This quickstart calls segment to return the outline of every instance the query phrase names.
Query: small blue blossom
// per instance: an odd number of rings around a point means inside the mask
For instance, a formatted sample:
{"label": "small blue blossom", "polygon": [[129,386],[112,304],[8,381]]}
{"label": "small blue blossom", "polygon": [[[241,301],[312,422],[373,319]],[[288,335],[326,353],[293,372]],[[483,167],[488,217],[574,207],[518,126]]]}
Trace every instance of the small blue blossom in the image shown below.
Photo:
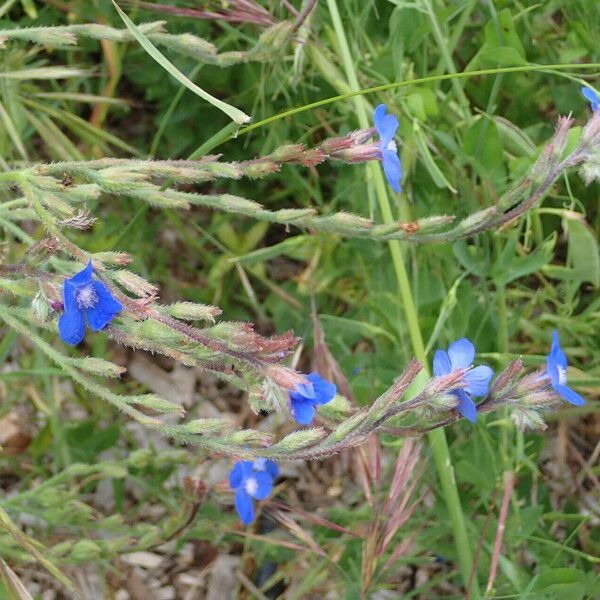
{"label": "small blue blossom", "polygon": [[124,307],[116,300],[106,286],[101,282],[93,279],[93,267],[90,260],[86,267],[71,278],[64,281],[63,286],[63,298],[64,312],[59,319],[58,324],[59,337],[67,344],[76,345],[82,341],[85,335],[86,323],[94,331],[101,331]]}
{"label": "small blue blossom", "polygon": [[582,87],[581,90],[582,95],[590,102],[591,110],[594,112],[600,109],[600,99],[594,90],[588,87]]}
{"label": "small blue blossom", "polygon": [[397,148],[394,136],[399,125],[397,117],[391,114],[386,114],[387,108],[385,104],[380,104],[374,109],[373,118],[375,127],[380,137],[379,146],[381,153],[381,159],[384,172],[387,179],[392,188],[397,192],[401,192],[401,187],[400,183],[402,176],[402,169],[400,160],[397,153]]}
{"label": "small blue blossom", "polygon": [[479,366],[471,368],[475,355],[474,345],[467,338],[462,338],[449,345],[447,352],[443,350],[437,350],[434,355],[433,362],[433,370],[436,377],[449,374],[458,369],[469,369],[464,376],[467,383],[465,388],[454,390],[450,392],[459,399],[458,411],[471,422],[475,422],[477,417],[477,408],[470,396],[483,396],[487,394],[490,381],[493,375],[492,369],[487,366]]}
{"label": "small blue blossom", "polygon": [[294,418],[299,424],[306,425],[310,424],[314,418],[315,410],[315,406],[325,404],[329,402],[335,397],[337,390],[336,385],[324,379],[317,373],[313,372],[306,377],[309,383],[297,385],[296,391],[290,393],[290,399]]}
{"label": "small blue blossom", "polygon": [[279,470],[275,462],[260,457],[256,462],[248,461],[239,461],[233,467],[229,476],[230,486],[235,492],[235,508],[244,525],[249,525],[255,519],[253,499],[262,500],[268,497],[273,487],[273,480],[279,475]]}
{"label": "small blue blossom", "polygon": [[577,406],[581,406],[585,404],[585,400],[577,393],[566,385],[567,381],[567,360],[566,355],[560,346],[558,331],[553,331],[553,340],[550,353],[547,356],[546,361],[547,365],[546,370],[546,375],[550,378],[552,387],[556,393],[568,402]]}

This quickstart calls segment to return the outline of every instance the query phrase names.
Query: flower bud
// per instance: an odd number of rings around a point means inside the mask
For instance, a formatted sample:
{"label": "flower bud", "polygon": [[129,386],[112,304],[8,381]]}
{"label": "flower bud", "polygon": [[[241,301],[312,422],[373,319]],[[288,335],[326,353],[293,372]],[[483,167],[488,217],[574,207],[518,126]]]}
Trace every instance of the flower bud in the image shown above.
{"label": "flower bud", "polygon": [[34,316],[42,322],[46,322],[48,318],[50,307],[48,300],[44,292],[40,290],[36,295],[32,301],[31,306]]}

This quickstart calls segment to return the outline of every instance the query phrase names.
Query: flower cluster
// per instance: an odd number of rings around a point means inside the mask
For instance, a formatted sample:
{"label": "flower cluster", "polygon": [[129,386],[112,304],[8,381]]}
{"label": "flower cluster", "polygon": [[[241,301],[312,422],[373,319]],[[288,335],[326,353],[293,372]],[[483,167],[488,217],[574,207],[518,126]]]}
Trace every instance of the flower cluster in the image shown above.
{"label": "flower cluster", "polygon": [[[535,417],[543,408],[556,405],[561,398],[576,406],[585,405],[585,400],[567,385],[567,357],[560,345],[558,333],[554,331],[551,349],[546,358],[546,369],[520,378],[516,374],[522,367],[522,361],[516,361],[512,372],[510,365],[489,390],[494,373],[487,365],[473,366],[476,352],[473,343],[465,337],[453,342],[445,350],[437,349],[433,358],[433,371],[438,389],[416,397],[417,402],[396,404],[404,393],[404,389],[369,408],[358,410],[355,416],[368,415],[369,419],[356,428],[353,439],[357,444],[376,428],[368,429],[368,423],[383,423],[402,412],[402,405],[412,408],[436,401],[436,395],[447,407],[451,406],[470,422],[476,422],[478,413],[489,411],[489,407],[511,402],[524,414],[528,411]],[[95,273],[91,260],[85,268],[70,278],[64,280],[62,294],[64,311],[58,321],[59,336],[65,343],[76,345],[82,341],[87,327],[95,331],[103,330],[125,308]],[[373,118],[379,141],[367,145],[363,142],[373,135],[373,129],[360,131],[321,149],[322,154],[328,152],[330,157],[339,158],[336,153],[347,152],[343,157],[350,160],[380,160],[387,181],[396,193],[401,191],[402,167],[394,138],[399,126],[397,117],[388,113],[386,105],[380,104],[374,109]],[[258,457],[255,461],[242,460],[235,463],[229,475],[229,484],[235,495],[235,508],[242,522],[247,525],[255,520],[254,500],[265,500],[271,493],[280,469],[273,460]],[[285,385],[290,413],[299,425],[311,425],[318,407],[332,401],[337,392],[336,385],[312,371],[298,384],[300,375],[294,372],[295,379]],[[600,99],[592,88],[584,87],[580,90],[594,112],[600,110]],[[310,155],[301,146],[286,148],[303,164],[309,164]],[[333,430],[325,441],[334,440],[326,449],[336,452],[341,445]],[[318,434],[328,435],[324,428],[306,431],[307,435]],[[325,451],[321,447],[313,453],[310,457],[322,457]],[[289,156],[274,156],[280,161],[290,160]],[[478,406],[473,399],[486,397]],[[297,454],[301,459],[307,455]]]}
{"label": "flower cluster", "polygon": [[[235,505],[237,513],[244,524],[248,525],[254,520],[253,499],[261,500],[266,498],[271,493],[273,480],[277,477],[279,471],[275,461],[264,459],[259,459],[255,462],[245,461],[236,462],[230,474],[230,486],[235,492]],[[329,402],[335,397],[337,390],[336,385],[324,379],[317,373],[313,372],[306,376],[306,382],[298,384],[295,390],[289,393],[289,400],[294,418],[300,425],[308,425],[313,421],[315,413],[315,407]]]}

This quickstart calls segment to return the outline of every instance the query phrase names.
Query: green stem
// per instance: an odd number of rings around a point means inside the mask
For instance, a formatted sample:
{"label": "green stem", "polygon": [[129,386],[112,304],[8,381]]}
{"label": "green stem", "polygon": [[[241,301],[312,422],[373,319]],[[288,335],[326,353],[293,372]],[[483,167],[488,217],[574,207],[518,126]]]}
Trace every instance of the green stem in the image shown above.
{"label": "green stem", "polygon": [[[466,587],[467,586],[473,564],[473,556],[467,535],[465,521],[454,476],[454,471],[444,430],[439,428],[428,434],[430,444],[453,529],[461,573]],[[419,361],[426,365],[425,347],[419,325],[418,316],[400,244],[396,239],[388,242],[414,354]],[[355,94],[360,90],[359,84],[350,50],[336,0],[326,0],[339,44],[345,71],[351,88]],[[392,223],[394,219],[384,179],[379,166],[374,161],[366,165],[373,183],[384,223]],[[359,126],[365,128],[370,127],[366,101],[361,95],[355,95],[354,100]],[[480,598],[479,586],[474,576],[470,597],[474,600]],[[418,386],[429,379],[429,374],[425,368],[416,380]]]}

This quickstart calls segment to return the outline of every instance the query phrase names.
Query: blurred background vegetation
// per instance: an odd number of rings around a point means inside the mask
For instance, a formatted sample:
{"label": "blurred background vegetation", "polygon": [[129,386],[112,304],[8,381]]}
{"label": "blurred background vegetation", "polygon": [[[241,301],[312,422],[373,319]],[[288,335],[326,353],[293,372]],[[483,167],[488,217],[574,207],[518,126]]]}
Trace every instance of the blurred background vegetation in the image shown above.
{"label": "blurred background vegetation", "polygon": [[[379,456],[384,474],[393,471],[400,444],[391,438],[323,463],[284,465],[282,482],[254,532],[241,530],[225,486],[228,460],[177,447],[139,428],[69,383],[24,338],[0,328],[0,508],[0,554],[36,598],[72,598],[65,576],[89,598],[361,598],[462,598],[450,523],[425,443],[411,476],[417,482],[402,511],[416,502],[386,556],[400,548],[388,569],[382,560],[369,576],[369,527],[378,522],[391,477],[372,478],[372,461]],[[598,385],[600,379],[599,189],[569,172],[542,203],[514,226],[451,245],[405,247],[422,332],[430,350],[466,335],[496,370],[522,352],[530,365],[542,365],[553,329],[559,329],[575,372],[572,382],[589,403],[551,416],[547,432],[521,435],[503,414],[484,415],[475,426],[463,422],[447,429],[471,545],[477,558],[476,575],[485,590],[507,471],[516,474],[499,565],[490,598],[592,598],[600,596],[600,493]],[[315,343],[313,308],[328,348],[349,381],[352,398],[363,404],[387,388],[413,355],[387,244],[312,234],[195,208],[188,212],[142,208],[142,203],[103,196],[89,205],[98,220],[92,231],[73,234],[78,244],[91,251],[124,250],[136,258],[130,268],[159,286],[161,299],[219,304],[226,319],[252,321],[263,334],[292,330],[303,339],[297,367],[307,371],[324,353]],[[27,163],[104,157],[186,158],[229,123],[225,115],[180,86],[134,41],[102,41],[79,35],[77,45],[7,39],[0,50],[0,161],[3,169]],[[399,144],[405,174],[403,195],[395,196],[394,212],[403,220],[444,213],[463,216],[490,205],[531,167],[560,114],[572,113],[579,125],[590,116],[579,90],[583,70],[569,69],[486,75],[406,86],[366,97],[373,105],[384,101],[400,118]],[[543,64],[600,63],[600,4],[586,0],[527,2],[516,0],[345,0],[338,5],[361,88],[460,71]],[[302,21],[297,16],[310,2],[260,2],[267,14],[262,23],[227,20],[237,2],[170,0],[135,2],[119,3],[135,23],[164,21],[168,33],[192,33],[212,43],[226,62],[161,48],[170,61],[205,90],[250,114],[256,122],[286,110],[349,91],[327,1],[318,2]],[[364,166],[325,164],[310,168],[286,167],[268,179],[208,183],[204,189],[239,194],[272,208],[317,206],[325,215],[343,210],[382,220]],[[119,386],[168,392],[195,415],[230,414],[240,425],[257,423],[238,392],[196,371],[110,345],[102,335],[88,337],[86,351],[92,356],[110,356],[130,370]],[[255,128],[213,149],[229,161],[265,155],[283,143],[313,143],[358,128],[353,102],[344,99]],[[95,23],[125,29],[111,2],[104,0],[6,0],[0,4],[0,29]],[[297,26],[290,38],[274,38],[266,27],[286,21]],[[263,425],[283,432],[288,425],[268,416]],[[11,231],[0,213],[1,235],[8,240]],[[594,86],[599,70],[587,70],[584,77]],[[18,258],[23,249],[11,242],[9,253]]]}

